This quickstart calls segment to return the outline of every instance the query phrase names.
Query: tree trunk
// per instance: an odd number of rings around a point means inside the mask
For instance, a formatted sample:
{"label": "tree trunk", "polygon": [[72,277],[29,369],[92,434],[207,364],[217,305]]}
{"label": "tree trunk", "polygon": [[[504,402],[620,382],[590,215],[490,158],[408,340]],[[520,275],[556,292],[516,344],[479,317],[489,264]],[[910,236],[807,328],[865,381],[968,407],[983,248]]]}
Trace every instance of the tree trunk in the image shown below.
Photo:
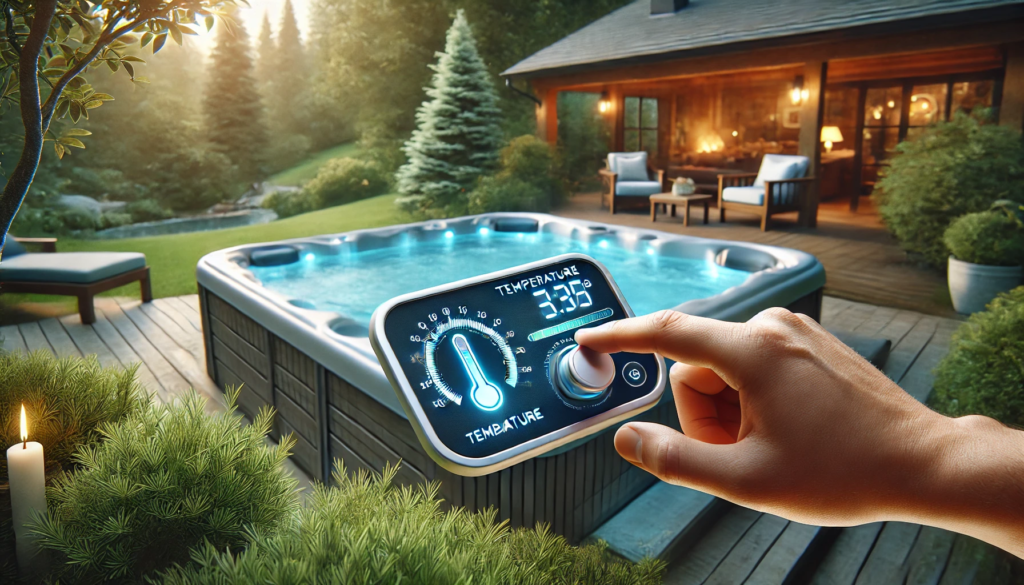
{"label": "tree trunk", "polygon": [[35,11],[29,35],[21,51],[19,62],[20,102],[20,109],[25,135],[22,153],[17,164],[9,177],[0,200],[0,254],[6,241],[7,233],[31,185],[40,161],[44,140],[44,130],[42,126],[42,116],[37,73],[37,63],[43,48],[56,7],[56,0],[36,0]]}

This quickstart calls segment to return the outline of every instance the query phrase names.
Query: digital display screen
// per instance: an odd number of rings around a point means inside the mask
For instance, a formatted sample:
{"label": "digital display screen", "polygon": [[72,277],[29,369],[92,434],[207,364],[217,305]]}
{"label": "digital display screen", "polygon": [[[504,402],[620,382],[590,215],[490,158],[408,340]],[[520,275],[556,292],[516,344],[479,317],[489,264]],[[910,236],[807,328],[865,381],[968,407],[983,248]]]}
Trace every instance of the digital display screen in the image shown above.
{"label": "digital display screen", "polygon": [[451,450],[465,457],[487,457],[595,416],[652,392],[658,381],[658,366],[655,355],[614,353],[615,376],[609,387],[589,400],[577,400],[559,390],[555,375],[560,358],[575,345],[573,337],[577,329],[628,317],[601,269],[587,259],[573,258],[534,269],[401,303],[390,309],[384,321],[384,332],[437,437]]}

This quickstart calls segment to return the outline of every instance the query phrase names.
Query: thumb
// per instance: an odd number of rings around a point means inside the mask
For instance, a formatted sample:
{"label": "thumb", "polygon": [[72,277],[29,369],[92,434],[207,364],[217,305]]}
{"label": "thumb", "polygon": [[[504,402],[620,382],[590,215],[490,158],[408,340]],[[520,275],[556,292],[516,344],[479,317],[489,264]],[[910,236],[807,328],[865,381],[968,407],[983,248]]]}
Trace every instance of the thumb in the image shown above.
{"label": "thumb", "polygon": [[696,440],[668,427],[652,423],[633,422],[622,426],[615,435],[614,444],[619,454],[629,462],[653,474],[663,481],[696,489],[716,495],[725,495],[730,486],[735,486],[741,472],[740,456],[744,448],[738,444],[717,445]]}

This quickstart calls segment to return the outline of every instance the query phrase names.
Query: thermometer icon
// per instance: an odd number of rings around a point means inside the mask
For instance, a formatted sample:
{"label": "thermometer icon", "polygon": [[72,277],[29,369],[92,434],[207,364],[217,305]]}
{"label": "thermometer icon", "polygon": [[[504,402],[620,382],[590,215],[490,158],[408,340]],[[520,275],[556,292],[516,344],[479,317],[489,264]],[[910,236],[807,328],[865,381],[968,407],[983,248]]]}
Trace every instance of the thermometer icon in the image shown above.
{"label": "thermometer icon", "polygon": [[473,386],[469,393],[472,400],[482,410],[492,411],[500,407],[503,401],[503,396],[499,388],[487,380],[465,336],[460,333],[453,336],[452,341],[467,372],[472,380]]}

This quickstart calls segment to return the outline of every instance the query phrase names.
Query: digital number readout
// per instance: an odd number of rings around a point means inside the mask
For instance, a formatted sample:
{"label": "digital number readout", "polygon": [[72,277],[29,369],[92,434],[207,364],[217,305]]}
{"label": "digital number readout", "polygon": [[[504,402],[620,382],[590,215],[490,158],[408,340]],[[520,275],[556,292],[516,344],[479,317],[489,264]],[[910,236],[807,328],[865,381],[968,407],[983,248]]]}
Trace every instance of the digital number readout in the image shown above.
{"label": "digital number readout", "polygon": [[580,308],[586,308],[593,305],[592,299],[586,288],[584,281],[580,279],[576,279],[564,284],[556,284],[550,293],[546,288],[534,291],[533,296],[539,300],[539,306],[545,319],[553,319],[561,315],[573,312]]}

